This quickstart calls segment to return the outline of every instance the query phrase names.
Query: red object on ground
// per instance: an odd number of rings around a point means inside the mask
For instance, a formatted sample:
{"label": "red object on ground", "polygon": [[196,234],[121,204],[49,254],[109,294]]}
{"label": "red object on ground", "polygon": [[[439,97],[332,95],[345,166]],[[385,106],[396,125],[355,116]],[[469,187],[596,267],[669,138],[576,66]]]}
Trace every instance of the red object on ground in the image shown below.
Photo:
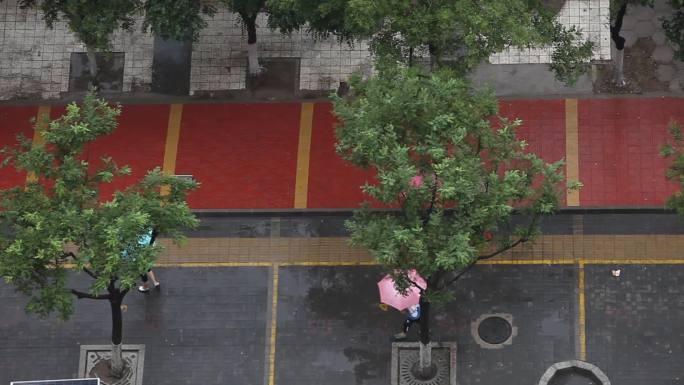
{"label": "red object on ground", "polygon": [[192,174],[202,186],[188,197],[192,208],[229,208],[242,209],[293,208],[294,198],[301,104],[297,103],[277,103],[269,104],[184,104],[175,174]]}

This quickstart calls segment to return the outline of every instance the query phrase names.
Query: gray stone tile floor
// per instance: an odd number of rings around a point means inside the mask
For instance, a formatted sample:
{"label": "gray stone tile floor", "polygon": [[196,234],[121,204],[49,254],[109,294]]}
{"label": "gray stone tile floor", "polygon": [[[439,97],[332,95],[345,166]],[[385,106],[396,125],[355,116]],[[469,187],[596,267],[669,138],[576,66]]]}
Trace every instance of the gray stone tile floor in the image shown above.
{"label": "gray stone tile floor", "polygon": [[[124,342],[146,345],[144,384],[264,384],[267,379],[270,268],[266,267],[207,268],[160,268],[156,271],[162,283],[162,291],[146,295],[131,292],[126,298]],[[454,291],[455,300],[433,313],[433,340],[458,342],[458,380],[460,385],[536,384],[546,369],[555,362],[577,358],[578,271],[575,265],[482,265],[461,280]],[[279,269],[275,384],[389,385],[391,336],[399,330],[404,316],[395,310],[383,311],[378,305],[376,282],[384,275],[379,267],[367,266],[322,267],[284,266]],[[588,360],[601,368],[615,384],[684,384],[681,361],[684,357],[684,298],[682,292],[684,266],[623,266],[620,279],[610,276],[611,266],[587,265],[585,269]],[[5,284],[0,284],[0,385],[16,379],[71,377],[77,371],[79,344],[101,344],[109,341],[110,323],[107,303],[81,299],[77,304],[74,316],[70,321],[40,320],[23,312],[24,299]],[[471,322],[486,313],[509,313],[518,331],[510,346],[495,350],[480,347],[471,334]],[[409,334],[409,341],[418,339],[415,328]]]}

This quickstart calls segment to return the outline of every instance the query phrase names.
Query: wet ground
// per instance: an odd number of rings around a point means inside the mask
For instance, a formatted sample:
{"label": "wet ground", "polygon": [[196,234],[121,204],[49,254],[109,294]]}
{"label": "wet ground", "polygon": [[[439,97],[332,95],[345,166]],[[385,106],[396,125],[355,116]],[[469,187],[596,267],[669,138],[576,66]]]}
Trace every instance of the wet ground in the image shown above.
{"label": "wet ground", "polygon": [[[144,384],[267,384],[271,308],[269,290],[273,270],[269,267],[207,268],[158,268],[162,291],[148,295],[132,293],[126,297],[124,343],[146,344]],[[578,268],[573,265],[490,265],[477,267],[455,288],[455,300],[434,312],[434,340],[458,342],[457,375],[460,385],[535,384],[546,369],[555,362],[578,358]],[[278,283],[274,384],[389,384],[391,336],[399,330],[404,317],[396,311],[379,308],[376,283],[384,274],[377,266],[281,266],[278,271]],[[589,361],[599,366],[615,384],[683,384],[681,363],[684,358],[684,298],[681,294],[684,266],[632,266],[625,266],[620,278],[611,277],[609,266],[586,266],[586,341]],[[107,304],[86,299],[78,302],[74,316],[70,321],[39,320],[22,312],[24,300],[4,284],[0,288],[0,345],[0,383],[33,378],[70,377],[76,373],[79,344],[100,344],[108,342],[110,324]],[[479,346],[471,331],[472,322],[485,314],[510,314],[517,332],[510,345],[495,350]],[[408,340],[416,340],[416,330],[410,331]]]}

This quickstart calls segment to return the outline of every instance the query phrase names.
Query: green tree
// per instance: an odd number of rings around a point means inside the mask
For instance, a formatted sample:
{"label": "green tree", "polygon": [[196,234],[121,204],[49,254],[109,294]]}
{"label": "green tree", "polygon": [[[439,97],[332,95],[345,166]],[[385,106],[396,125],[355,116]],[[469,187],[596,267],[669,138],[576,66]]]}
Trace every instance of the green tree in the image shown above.
{"label": "green tree", "polygon": [[[626,39],[620,34],[628,6],[643,6],[654,7],[656,0],[611,0],[610,5],[611,25],[610,23],[611,40],[614,42],[617,52],[615,59],[615,83],[621,86],[626,84],[624,77],[624,51]],[[673,7],[673,14],[671,18],[661,18],[662,26],[668,39],[677,46],[676,55],[680,60],[684,60],[684,0],[668,0],[669,5]]]}
{"label": "green tree", "polygon": [[252,76],[258,75],[261,71],[258,58],[257,39],[257,27],[256,20],[259,12],[265,11],[266,0],[221,0],[230,11],[237,13],[240,17],[243,28],[247,31],[248,55],[248,74]]}
{"label": "green tree", "polygon": [[669,129],[671,140],[664,144],[661,149],[661,154],[663,157],[673,159],[666,172],[666,179],[679,183],[679,191],[677,191],[667,200],[667,207],[675,210],[680,216],[684,216],[684,193],[682,192],[684,188],[684,136],[680,125],[675,122],[671,122]]}
{"label": "green tree", "polygon": [[666,35],[671,42],[676,46],[676,56],[679,60],[684,62],[684,0],[670,0],[670,4],[673,8],[673,13],[672,17],[663,19],[662,21],[662,25]]}
{"label": "green tree", "polygon": [[462,75],[467,74],[491,55],[510,47],[526,48],[530,47],[553,46],[553,69],[558,79],[568,83],[574,83],[579,75],[586,70],[592,51],[593,44],[584,40],[575,28],[566,28],[556,20],[554,11],[544,5],[542,0],[439,1],[417,0],[327,0],[323,1],[301,0],[268,0],[271,26],[289,32],[303,28],[317,35],[333,34],[345,40],[370,39],[373,52],[379,56],[389,55],[405,63],[412,64],[417,57],[428,55],[433,68],[449,65]]}
{"label": "green tree", "polygon": [[[63,319],[68,319],[73,311],[73,297],[108,301],[111,309],[112,323],[112,375],[122,375],[123,363],[121,355],[122,325],[121,305],[126,294],[134,287],[139,276],[148,271],[161,251],[160,246],[139,243],[140,237],[153,228],[179,242],[183,239],[181,230],[196,225],[197,220],[186,204],[186,194],[197,187],[197,183],[163,175],[158,168],[148,172],[139,182],[116,194],[111,198],[100,195],[100,187],[118,176],[130,174],[130,167],[119,167],[110,157],[104,157],[98,162],[85,161],[84,146],[100,137],[109,134],[116,128],[120,108],[109,106],[89,93],[82,105],[70,104],[65,115],[39,131],[45,140],[45,146],[34,146],[30,140],[20,136],[18,146],[3,149],[3,166],[9,166],[30,176],[26,185],[0,191],[0,221],[9,228],[0,240],[0,276],[30,298],[25,310],[45,317],[55,312]],[[85,273],[92,279],[87,292],[71,287],[68,281],[67,264],[75,264],[77,270]],[[166,186],[168,193],[161,193],[162,186]]]}
{"label": "green tree", "polygon": [[[381,204],[400,208],[398,212],[374,211],[365,206],[347,224],[353,245],[366,247],[394,276],[398,289],[405,290],[414,284],[407,275],[407,270],[416,269],[428,284],[421,296],[421,376],[429,375],[431,364],[429,351],[431,306],[445,303],[452,296],[448,288],[479,261],[490,258],[531,239],[537,234],[540,216],[553,213],[558,204],[563,165],[562,161],[549,164],[525,150],[526,142],[516,138],[516,129],[522,122],[497,117],[497,101],[489,92],[474,92],[468,83],[444,69],[428,74],[417,69],[382,65],[377,76],[365,82],[356,77],[352,81],[352,96],[346,99],[335,96],[335,113],[339,120],[336,149],[338,154],[355,165],[376,172],[376,181],[363,186],[364,193]],[[516,211],[524,220],[521,225],[511,225],[511,218]],[[495,232],[500,242],[489,242]],[[571,182],[570,187],[578,188],[579,182]]]}
{"label": "green tree", "polygon": [[181,41],[196,41],[199,37],[199,32],[207,26],[207,22],[201,15],[213,16],[216,12],[216,8],[213,4],[204,2],[200,0],[145,0],[142,4],[144,14],[143,29],[150,31],[165,39],[171,39]]}

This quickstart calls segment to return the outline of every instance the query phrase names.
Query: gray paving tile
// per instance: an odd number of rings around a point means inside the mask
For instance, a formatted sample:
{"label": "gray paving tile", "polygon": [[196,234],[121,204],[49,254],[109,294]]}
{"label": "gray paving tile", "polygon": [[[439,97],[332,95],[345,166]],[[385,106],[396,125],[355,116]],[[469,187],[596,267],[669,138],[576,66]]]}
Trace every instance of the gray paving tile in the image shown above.
{"label": "gray paving tile", "polygon": [[627,385],[657,385],[684,384],[684,322],[684,266],[676,265],[638,266],[621,266],[621,277],[615,278],[609,273],[614,266],[586,266],[587,314],[587,341],[588,359],[602,369],[614,384]]}
{"label": "gray paving tile", "polygon": [[[144,381],[148,385],[174,384],[259,384],[263,382],[268,283],[270,278],[267,268],[158,268],[156,272],[162,284],[161,292],[145,295],[135,292],[128,294],[124,303],[129,307],[124,314],[124,343],[146,345]],[[102,344],[109,342],[110,326],[109,308],[107,302],[84,300],[77,302],[74,317],[69,321],[61,323],[53,319],[41,320],[23,313],[24,300],[3,282],[0,286],[0,309],[4,310],[0,322],[0,384],[6,384],[13,380],[64,377],[71,377],[78,369],[79,344]]]}
{"label": "gray paving tile", "polygon": [[[576,268],[572,266],[482,266],[476,268],[471,276],[464,278],[457,289],[455,301],[436,313],[433,340],[458,341],[458,380],[460,385],[475,384],[530,384],[538,380],[548,366],[557,361],[575,358],[575,344],[574,340]],[[389,380],[390,344],[392,335],[399,331],[404,318],[400,313],[392,310],[385,312],[379,309],[376,283],[384,274],[376,267],[285,267],[280,270],[280,298],[278,310],[277,370],[276,381],[278,385],[303,384],[387,384]],[[470,323],[482,313],[503,312],[512,314],[519,332],[512,345],[500,350],[485,350],[475,343],[470,333]],[[409,338],[417,339],[414,330]]]}

